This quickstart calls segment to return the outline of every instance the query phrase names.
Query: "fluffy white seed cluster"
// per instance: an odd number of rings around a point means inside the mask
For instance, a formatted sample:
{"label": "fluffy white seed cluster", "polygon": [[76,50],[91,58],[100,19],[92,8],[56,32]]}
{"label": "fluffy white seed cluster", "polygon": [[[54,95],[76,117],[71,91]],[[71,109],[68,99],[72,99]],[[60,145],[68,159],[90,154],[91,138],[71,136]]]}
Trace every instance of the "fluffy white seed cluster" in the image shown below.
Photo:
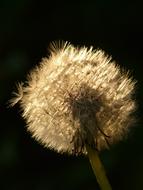
{"label": "fluffy white seed cluster", "polygon": [[133,124],[134,120],[133,112],[135,111],[135,102],[132,97],[134,90],[135,82],[123,71],[102,51],[100,50],[87,49],[86,47],[77,48],[66,42],[59,48],[54,45],[53,44],[49,58],[44,58],[38,67],[32,70],[25,85],[21,84],[19,85],[17,95],[12,102],[13,105],[19,101],[23,112],[23,116],[26,120],[28,129],[35,138],[47,147],[62,153],[67,152],[71,154],[77,154],[86,153],[85,143],[86,143],[99,150],[108,148],[110,144],[117,142],[123,138],[127,134],[129,127]]}

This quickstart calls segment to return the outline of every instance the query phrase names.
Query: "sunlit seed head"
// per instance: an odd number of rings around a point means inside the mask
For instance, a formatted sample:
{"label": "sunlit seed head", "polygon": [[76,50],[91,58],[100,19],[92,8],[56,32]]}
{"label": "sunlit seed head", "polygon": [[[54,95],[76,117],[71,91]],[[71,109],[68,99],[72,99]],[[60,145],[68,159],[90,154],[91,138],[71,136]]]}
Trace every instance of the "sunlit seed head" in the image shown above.
{"label": "sunlit seed head", "polygon": [[16,97],[12,102],[12,105],[19,102],[23,112],[23,116],[27,123],[28,129],[34,137],[44,145],[59,152],[66,152],[75,154],[86,153],[85,143],[86,143],[99,150],[107,148],[112,144],[117,142],[122,139],[127,134],[130,127],[134,122],[135,119],[133,115],[136,107],[135,102],[132,97],[134,93],[135,82],[128,76],[128,73],[122,72],[119,66],[108,56],[101,50],[88,49],[85,47],[77,48],[67,42],[60,45],[53,44],[50,49],[51,51],[49,58],[44,58],[38,67],[30,72],[28,78],[27,85],[19,85]]}

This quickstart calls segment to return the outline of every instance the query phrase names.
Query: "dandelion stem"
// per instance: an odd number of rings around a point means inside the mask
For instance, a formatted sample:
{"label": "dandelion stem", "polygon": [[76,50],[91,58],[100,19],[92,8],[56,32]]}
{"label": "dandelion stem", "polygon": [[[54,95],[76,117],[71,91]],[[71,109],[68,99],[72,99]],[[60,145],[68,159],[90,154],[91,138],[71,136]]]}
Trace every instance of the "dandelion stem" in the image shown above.
{"label": "dandelion stem", "polygon": [[102,190],[112,190],[111,186],[107,178],[104,168],[98,155],[98,153],[94,148],[93,150],[90,146],[86,145],[86,147],[88,154],[89,159],[93,170],[96,177],[98,183],[101,189]]}

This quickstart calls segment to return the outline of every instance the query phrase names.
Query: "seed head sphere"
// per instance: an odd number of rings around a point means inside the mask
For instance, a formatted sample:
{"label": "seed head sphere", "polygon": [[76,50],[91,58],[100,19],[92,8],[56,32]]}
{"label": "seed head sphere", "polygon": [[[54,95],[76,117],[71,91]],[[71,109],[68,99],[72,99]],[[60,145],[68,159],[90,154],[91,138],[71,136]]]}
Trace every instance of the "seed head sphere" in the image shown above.
{"label": "seed head sphere", "polygon": [[133,112],[134,113],[136,106],[135,102],[133,98],[135,82],[129,76],[128,72],[123,71],[112,59],[101,50],[93,50],[91,46],[89,49],[85,47],[77,48],[66,42],[59,46],[53,43],[50,50],[50,55],[48,58],[44,58],[38,66],[30,72],[26,84],[19,84],[18,88],[18,92],[15,98],[13,99],[12,104],[19,102],[22,109],[22,115],[27,123],[27,129],[31,132],[32,136],[45,146],[58,152],[62,153],[66,152],[70,154],[86,154],[86,144],[87,144],[100,151],[119,141],[125,137],[129,129],[133,124],[135,120]]}

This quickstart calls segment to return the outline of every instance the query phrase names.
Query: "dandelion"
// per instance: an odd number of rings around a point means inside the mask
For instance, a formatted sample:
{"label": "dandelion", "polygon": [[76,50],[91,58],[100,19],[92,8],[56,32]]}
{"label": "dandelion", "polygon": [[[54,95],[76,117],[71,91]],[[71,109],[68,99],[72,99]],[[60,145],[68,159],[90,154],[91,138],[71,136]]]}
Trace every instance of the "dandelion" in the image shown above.
{"label": "dandelion", "polygon": [[50,57],[43,58],[39,66],[32,70],[29,75],[26,84],[19,85],[18,90],[17,97],[12,100],[12,104],[19,102],[23,112],[22,115],[27,123],[27,128],[33,136],[36,139],[45,146],[58,152],[62,153],[66,152],[70,154],[86,154],[90,152],[89,147],[95,150],[100,151],[121,140],[127,135],[130,128],[133,124],[135,120],[133,114],[135,110],[136,106],[133,96],[134,92],[135,82],[131,77],[130,79],[128,72],[123,71],[103,50],[95,50],[91,47],[89,49],[85,47],[77,48],[67,42],[57,46],[54,44],[51,45]]}

